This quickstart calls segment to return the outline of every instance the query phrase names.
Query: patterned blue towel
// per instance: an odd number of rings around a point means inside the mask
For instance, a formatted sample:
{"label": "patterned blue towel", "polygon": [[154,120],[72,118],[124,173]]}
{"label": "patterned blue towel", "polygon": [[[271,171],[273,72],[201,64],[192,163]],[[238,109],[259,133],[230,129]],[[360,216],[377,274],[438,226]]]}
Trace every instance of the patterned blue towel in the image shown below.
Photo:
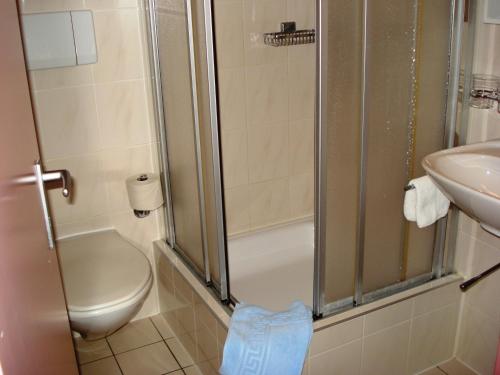
{"label": "patterned blue towel", "polygon": [[311,338],[312,334],[312,311],[301,302],[297,301],[293,303],[287,311],[279,312],[271,312],[257,306],[245,304],[238,304],[233,313],[223,355],[223,362],[219,372],[223,375],[300,375]]}

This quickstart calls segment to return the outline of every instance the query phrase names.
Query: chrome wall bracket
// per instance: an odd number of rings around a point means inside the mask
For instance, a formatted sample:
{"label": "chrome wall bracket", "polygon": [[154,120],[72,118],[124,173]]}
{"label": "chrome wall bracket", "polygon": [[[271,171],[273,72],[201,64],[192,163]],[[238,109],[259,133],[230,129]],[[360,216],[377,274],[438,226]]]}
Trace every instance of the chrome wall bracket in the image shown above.
{"label": "chrome wall bracket", "polygon": [[475,75],[474,73],[472,80],[472,85],[470,93],[470,106],[479,109],[490,109],[494,107],[495,101],[497,104],[497,110],[500,114],[500,77],[489,75]]}
{"label": "chrome wall bracket", "polygon": [[288,22],[281,22],[281,32],[265,33],[264,36],[264,43],[270,46],[277,47],[315,43],[315,30],[313,29],[296,30],[296,24],[293,20]]}

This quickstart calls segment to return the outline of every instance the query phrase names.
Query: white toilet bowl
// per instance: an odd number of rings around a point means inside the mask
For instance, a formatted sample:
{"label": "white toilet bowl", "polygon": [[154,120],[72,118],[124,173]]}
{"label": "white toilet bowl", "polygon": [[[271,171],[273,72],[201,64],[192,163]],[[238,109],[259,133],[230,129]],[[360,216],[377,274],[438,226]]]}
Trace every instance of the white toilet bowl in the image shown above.
{"label": "white toilet bowl", "polygon": [[114,230],[107,230],[68,238],[58,241],[58,247],[70,323],[72,329],[88,339],[96,339],[109,335],[128,322],[140,309],[151,287],[153,278],[149,261],[141,252],[125,240]]}

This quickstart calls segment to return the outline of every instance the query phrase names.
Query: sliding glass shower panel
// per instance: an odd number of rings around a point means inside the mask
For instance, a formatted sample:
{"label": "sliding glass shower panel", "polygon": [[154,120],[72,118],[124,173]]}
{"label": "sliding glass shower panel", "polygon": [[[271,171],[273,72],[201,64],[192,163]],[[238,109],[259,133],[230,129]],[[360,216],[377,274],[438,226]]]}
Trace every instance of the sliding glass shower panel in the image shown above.
{"label": "sliding glass shower panel", "polygon": [[[414,118],[412,132],[413,140],[411,154],[410,177],[417,177],[425,175],[421,162],[422,158],[426,155],[442,149],[444,143],[445,115],[449,61],[450,25],[451,5],[449,0],[418,0],[417,40],[416,59],[416,83],[414,98]],[[431,272],[436,225],[420,229],[413,223],[408,223],[406,246],[406,264],[405,275],[407,279],[424,273]]]}
{"label": "sliding glass shower panel", "polygon": [[358,219],[358,201],[359,189],[361,98],[362,34],[362,18],[363,0],[350,1],[336,0],[325,2],[327,25],[327,45],[326,132],[327,141],[326,154],[326,186],[325,259],[325,303],[353,296],[354,286],[356,244],[356,227]]}
{"label": "sliding glass shower panel", "polygon": [[[224,223],[217,223],[217,211],[223,214],[223,208],[219,206],[216,198],[217,194],[222,194],[222,191],[217,191],[216,186],[218,182],[222,187],[222,181],[216,179],[216,168],[220,168],[220,160],[213,155],[218,153],[219,142],[218,138],[213,144],[212,111],[210,107],[210,93],[209,80],[216,77],[209,78],[207,54],[209,46],[207,46],[206,11],[204,7],[204,0],[187,0],[191,7],[193,52],[196,81],[195,83],[198,107],[199,128],[201,159],[201,165],[203,172],[203,186],[205,201],[205,210],[207,241],[207,254],[211,279],[219,288],[221,279],[219,250],[225,252],[225,230]],[[222,267],[227,269],[227,264]]]}
{"label": "sliding glass shower panel", "polygon": [[366,171],[366,207],[363,292],[370,292],[415,276],[431,272],[436,229],[435,225],[421,229],[403,217],[404,188],[410,179],[426,175],[420,164],[422,157],[443,147],[445,122],[448,67],[450,0],[427,1],[423,0],[385,0],[381,2],[367,2],[367,47],[366,60],[367,68],[366,91],[368,141]]}
{"label": "sliding glass shower panel", "polygon": [[367,146],[366,153],[366,212],[365,221],[363,293],[397,283],[401,278],[403,255],[405,221],[403,217],[403,207],[404,189],[409,177],[409,151],[412,140],[411,129],[415,65],[414,56],[416,46],[415,29],[417,14],[416,1],[412,0],[367,1],[366,18],[366,77],[365,86]]}
{"label": "sliding glass shower panel", "polygon": [[196,115],[193,110],[192,90],[191,81],[187,16],[185,5],[183,1],[175,2],[158,2],[155,10],[156,14],[156,24],[158,35],[158,49],[160,61],[160,69],[163,98],[167,148],[171,186],[172,206],[175,235],[175,245],[185,253],[195,266],[200,274],[204,274],[203,239],[201,204],[198,175],[195,126],[194,121]]}
{"label": "sliding glass shower panel", "polygon": [[[326,149],[320,152],[320,161],[326,165],[320,168],[319,185],[322,198],[319,203],[319,222],[325,221],[319,232],[324,234],[324,303],[329,311],[348,305],[352,296],[355,303],[363,303],[365,295],[419,276],[419,281],[431,280],[436,251],[441,251],[437,238],[436,224],[422,229],[404,219],[403,210],[405,187],[411,179],[425,175],[420,163],[424,156],[444,147],[448,85],[452,0],[403,0],[357,1],[337,0],[319,2],[323,16],[321,51],[323,55],[320,111],[322,115],[317,143]],[[326,174],[326,187],[320,183]],[[321,141],[322,131],[326,137],[326,142]]]}

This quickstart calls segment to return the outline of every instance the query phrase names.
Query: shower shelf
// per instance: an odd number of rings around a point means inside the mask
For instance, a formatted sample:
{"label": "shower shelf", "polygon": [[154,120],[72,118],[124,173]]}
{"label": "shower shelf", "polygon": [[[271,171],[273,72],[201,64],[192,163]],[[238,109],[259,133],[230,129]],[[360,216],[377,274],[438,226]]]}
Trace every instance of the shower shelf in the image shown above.
{"label": "shower shelf", "polygon": [[296,30],[296,22],[282,22],[281,25],[281,32],[265,33],[264,36],[264,43],[270,46],[277,47],[315,43],[315,29]]}

